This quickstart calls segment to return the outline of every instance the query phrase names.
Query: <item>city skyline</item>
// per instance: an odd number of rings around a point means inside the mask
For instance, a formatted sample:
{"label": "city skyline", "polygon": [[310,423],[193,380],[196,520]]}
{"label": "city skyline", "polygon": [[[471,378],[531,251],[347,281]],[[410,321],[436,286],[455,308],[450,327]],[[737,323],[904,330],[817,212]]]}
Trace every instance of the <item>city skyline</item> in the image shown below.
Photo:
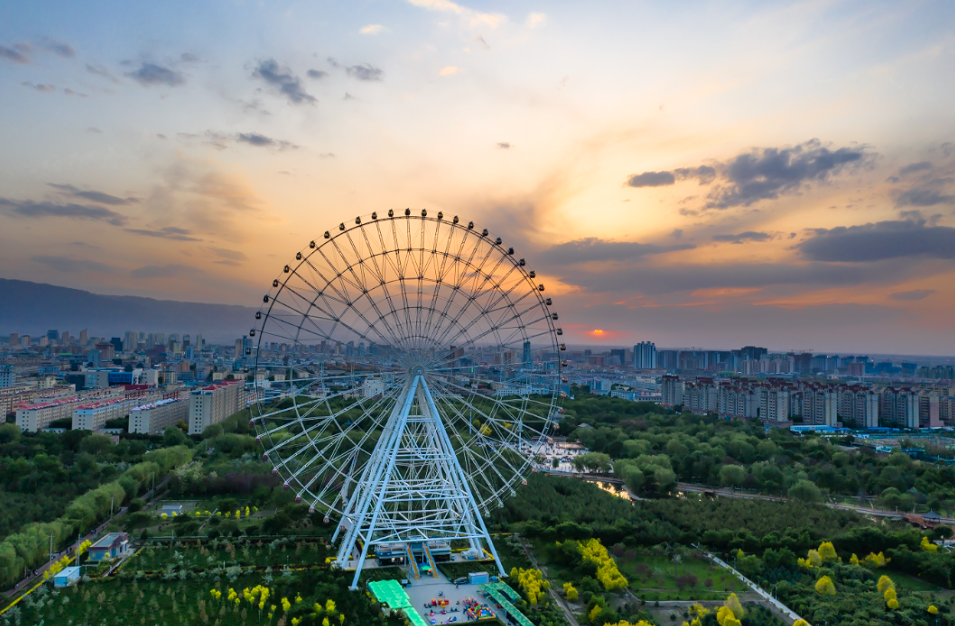
{"label": "city skyline", "polygon": [[646,339],[662,346],[765,346],[848,354],[953,355],[955,297],[955,137],[952,30],[955,8],[943,2],[892,4],[744,3],[680,6],[547,4],[413,0],[378,4],[328,5],[213,3],[132,8],[117,3],[12,5],[0,9],[0,115],[15,121],[0,130],[0,276],[109,294],[255,306],[282,265],[326,229],[359,215],[407,206],[438,210],[483,224],[529,260],[553,295],[569,345],[629,346]]}

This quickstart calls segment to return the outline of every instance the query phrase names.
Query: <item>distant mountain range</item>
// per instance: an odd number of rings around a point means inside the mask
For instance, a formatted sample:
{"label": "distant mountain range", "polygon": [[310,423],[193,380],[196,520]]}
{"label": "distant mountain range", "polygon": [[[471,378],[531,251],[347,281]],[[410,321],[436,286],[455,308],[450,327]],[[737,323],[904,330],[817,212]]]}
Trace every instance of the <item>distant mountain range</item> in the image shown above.
{"label": "distant mountain range", "polygon": [[49,329],[68,330],[74,336],[86,328],[91,336],[122,336],[126,330],[169,333],[202,333],[205,340],[215,342],[230,342],[246,333],[255,325],[254,314],[256,309],[241,306],[159,300],[142,297],[100,295],[80,290],[18,280],[0,279],[0,335],[8,335],[13,332],[35,336],[45,334]]}

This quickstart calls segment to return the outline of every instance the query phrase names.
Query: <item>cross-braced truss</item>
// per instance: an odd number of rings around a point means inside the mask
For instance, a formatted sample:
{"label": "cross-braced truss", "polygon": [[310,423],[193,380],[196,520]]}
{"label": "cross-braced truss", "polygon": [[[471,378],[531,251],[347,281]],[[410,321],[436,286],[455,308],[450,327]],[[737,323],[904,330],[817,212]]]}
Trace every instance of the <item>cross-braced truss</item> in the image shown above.
{"label": "cross-braced truss", "polygon": [[409,215],[400,216],[358,218],[303,250],[275,281],[256,318],[262,323],[249,334],[256,338],[254,422],[267,459],[299,501],[339,524],[334,539],[341,539],[337,564],[361,570],[374,546],[400,542],[463,540],[470,550],[497,558],[482,517],[509,497],[530,467],[535,452],[557,417],[560,370],[557,318],[533,271],[497,238],[455,219]]}

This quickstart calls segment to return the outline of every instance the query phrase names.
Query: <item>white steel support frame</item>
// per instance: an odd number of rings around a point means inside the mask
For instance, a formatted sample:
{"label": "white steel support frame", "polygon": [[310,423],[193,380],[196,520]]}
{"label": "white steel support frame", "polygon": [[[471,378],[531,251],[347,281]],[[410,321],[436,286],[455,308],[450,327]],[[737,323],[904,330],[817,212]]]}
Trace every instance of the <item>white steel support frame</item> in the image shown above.
{"label": "white steel support frame", "polygon": [[360,480],[349,497],[332,542],[344,531],[336,561],[337,567],[346,568],[359,546],[361,547],[351,588],[356,589],[364,563],[374,546],[392,543],[467,540],[473,551],[483,555],[485,548],[491,553],[501,577],[506,575],[483,519],[466,474],[459,462],[422,369],[410,374]]}

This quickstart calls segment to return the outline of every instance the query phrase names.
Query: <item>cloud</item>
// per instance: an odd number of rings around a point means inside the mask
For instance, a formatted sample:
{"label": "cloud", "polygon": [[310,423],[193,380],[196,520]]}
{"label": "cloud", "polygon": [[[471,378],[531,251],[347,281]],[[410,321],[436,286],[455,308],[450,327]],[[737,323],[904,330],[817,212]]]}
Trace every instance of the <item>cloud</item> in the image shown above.
{"label": "cloud", "polygon": [[152,63],[142,62],[138,70],[125,74],[129,77],[135,80],[144,86],[161,85],[172,87],[176,87],[185,83],[185,77],[179,72],[175,70]]}
{"label": "cloud", "polygon": [[74,204],[59,204],[51,202],[17,201],[4,198],[0,198],[0,208],[5,208],[10,215],[17,217],[29,218],[64,217],[74,219],[106,222],[115,226],[123,226],[128,221],[126,217],[109,209],[103,207]]}
{"label": "cloud", "polygon": [[58,271],[66,273],[83,273],[90,272],[113,273],[113,268],[105,264],[93,261],[57,256],[36,255],[31,257],[31,261],[44,265]]}
{"label": "cloud", "polygon": [[261,228],[262,220],[276,219],[268,210],[268,203],[261,198],[247,179],[234,171],[222,169],[213,162],[189,159],[181,156],[162,173],[162,184],[156,185],[143,202],[144,214],[155,216],[155,221],[151,226],[151,230],[167,227],[176,227],[201,236],[205,233],[214,233],[217,240],[233,242],[248,241]]}
{"label": "cloud", "polygon": [[349,76],[364,81],[379,81],[383,80],[384,72],[380,69],[372,66],[366,63],[346,67],[346,70]]}
{"label": "cloud", "polygon": [[359,30],[360,34],[371,35],[377,35],[386,30],[387,30],[383,25],[377,24],[371,24],[363,27]]}
{"label": "cloud", "polygon": [[913,290],[901,292],[896,292],[889,295],[889,299],[901,301],[919,301],[937,292],[931,289],[916,289],[918,290]]}
{"label": "cloud", "polygon": [[83,248],[94,249],[98,250],[102,249],[98,246],[81,241],[73,241],[66,245],[73,246]]}
{"label": "cloud", "polygon": [[697,179],[700,185],[710,184],[716,177],[717,173],[715,167],[705,166],[700,166],[695,168],[679,168],[673,171],[677,179]]}
{"label": "cloud", "polygon": [[47,40],[41,43],[41,47],[45,50],[64,58],[71,58],[75,57],[75,50],[68,44],[53,40]]}
{"label": "cloud", "polygon": [[537,27],[542,26],[546,23],[547,16],[543,13],[538,13],[534,12],[529,14],[525,22],[526,26],[532,29]]}
{"label": "cloud", "polygon": [[94,126],[91,126],[87,128],[87,132],[88,132],[92,134],[101,134],[104,132],[98,128]]}
{"label": "cloud", "polygon": [[180,54],[180,61],[183,63],[196,63],[200,61],[200,58],[196,55],[189,52]]}
{"label": "cloud", "polygon": [[15,48],[19,47],[15,45],[13,48],[2,46],[0,46],[0,59],[9,61],[20,64],[28,64],[31,62],[29,57],[18,49]]}
{"label": "cloud", "polygon": [[179,264],[168,264],[163,266],[146,266],[130,271],[130,275],[135,278],[165,278],[187,276],[205,273],[197,268],[191,266]]}
{"label": "cloud", "polygon": [[579,263],[609,261],[616,261],[620,262],[637,260],[649,255],[661,254],[671,251],[693,249],[695,245],[689,244],[683,244],[664,246],[634,242],[616,242],[595,238],[587,238],[556,245],[542,252],[540,256],[542,261],[556,265],[567,265]]}
{"label": "cloud", "polygon": [[941,193],[935,189],[918,188],[914,188],[898,193],[896,200],[896,206],[908,206],[927,207],[942,204],[955,204],[955,196]]}
{"label": "cloud", "polygon": [[782,194],[798,192],[805,184],[812,182],[824,182],[844,169],[866,163],[870,155],[861,148],[840,148],[832,150],[815,138],[802,144],[787,148],[775,148],[755,149],[720,165],[722,185],[711,193],[706,208],[724,209],[739,206],[748,206],[761,200],[778,198]]}
{"label": "cloud", "polygon": [[227,249],[213,247],[207,249],[214,254],[224,259],[232,261],[244,261],[249,259],[243,252]]}
{"label": "cloud", "polygon": [[259,147],[271,147],[281,151],[298,149],[300,147],[288,141],[274,139],[258,133],[253,132],[249,133],[238,133],[235,137],[236,141]]}
{"label": "cloud", "polygon": [[306,74],[309,78],[314,79],[321,79],[325,78],[329,76],[328,72],[321,70],[313,69],[309,69]]}
{"label": "cloud", "polygon": [[259,78],[289,98],[289,101],[295,104],[308,103],[312,104],[317,102],[316,98],[308,94],[302,86],[299,78],[293,74],[289,68],[281,66],[274,59],[268,58],[259,61],[258,65],[252,75]]}
{"label": "cloud", "polygon": [[451,76],[456,74],[461,70],[455,66],[446,66],[439,71],[440,76]]}
{"label": "cloud", "polygon": [[673,185],[675,182],[675,177],[673,173],[665,171],[659,172],[653,172],[651,171],[640,174],[634,174],[629,177],[626,184],[631,187],[653,187]]}
{"label": "cloud", "polygon": [[940,226],[928,226],[924,220],[904,220],[876,222],[858,226],[817,229],[813,237],[799,244],[797,248],[806,259],[817,261],[859,263],[913,257],[944,259],[955,259],[955,228]]}
{"label": "cloud", "polygon": [[64,88],[64,94],[68,96],[75,96],[83,98],[89,97],[88,94],[83,93],[74,91],[69,88]]}
{"label": "cloud", "polygon": [[135,204],[139,202],[139,199],[132,197],[122,198],[94,190],[81,190],[72,185],[66,184],[59,184],[49,183],[49,186],[57,190],[62,194],[94,202],[114,206]]}
{"label": "cloud", "polygon": [[88,73],[106,78],[115,83],[120,83],[119,79],[110,73],[108,69],[103,64],[94,65],[87,63],[86,68]]}
{"label": "cloud", "polygon": [[210,145],[219,150],[225,150],[231,142],[243,143],[257,147],[266,147],[281,151],[298,149],[300,146],[287,141],[274,139],[256,132],[230,134],[220,131],[208,130],[203,133],[178,133],[177,138],[183,141],[190,141],[198,139],[204,143]]}
{"label": "cloud", "polygon": [[43,93],[48,93],[56,91],[56,87],[51,84],[36,84],[28,82],[21,82],[22,85]]}
{"label": "cloud", "polygon": [[499,14],[489,14],[476,11],[447,0],[408,0],[412,5],[434,11],[447,12],[461,16],[468,20],[471,26],[484,25],[493,28],[495,28],[507,20],[506,16]]}
{"label": "cloud", "polygon": [[725,234],[715,235],[713,238],[714,241],[723,242],[727,242],[735,244],[741,244],[747,241],[765,242],[772,239],[771,235],[765,232],[749,231],[748,231],[737,234]]}
{"label": "cloud", "polygon": [[144,236],[167,239],[171,240],[197,242],[203,240],[192,236],[191,232],[185,229],[174,227],[164,227],[156,230],[140,229],[130,229],[132,228],[123,229],[127,232]]}
{"label": "cloud", "polygon": [[913,269],[896,261],[863,265],[842,265],[826,263],[777,263],[684,264],[661,266],[649,266],[642,264],[627,266],[615,271],[609,271],[604,267],[592,270],[580,267],[572,267],[557,273],[563,282],[580,287],[588,293],[611,293],[621,297],[631,293],[653,296],[689,291],[723,289],[758,289],[783,286],[809,288],[827,288],[835,286],[855,286],[866,283],[891,283],[910,277]]}
{"label": "cloud", "polygon": [[910,173],[928,170],[933,169],[933,164],[927,161],[913,163],[903,167],[899,170],[899,175],[903,176]]}
{"label": "cloud", "polygon": [[509,149],[513,146],[508,142],[499,142],[495,145],[500,149]]}
{"label": "cloud", "polygon": [[481,45],[485,50],[490,50],[490,45],[485,41],[483,37],[479,35],[475,37],[475,41]]}

